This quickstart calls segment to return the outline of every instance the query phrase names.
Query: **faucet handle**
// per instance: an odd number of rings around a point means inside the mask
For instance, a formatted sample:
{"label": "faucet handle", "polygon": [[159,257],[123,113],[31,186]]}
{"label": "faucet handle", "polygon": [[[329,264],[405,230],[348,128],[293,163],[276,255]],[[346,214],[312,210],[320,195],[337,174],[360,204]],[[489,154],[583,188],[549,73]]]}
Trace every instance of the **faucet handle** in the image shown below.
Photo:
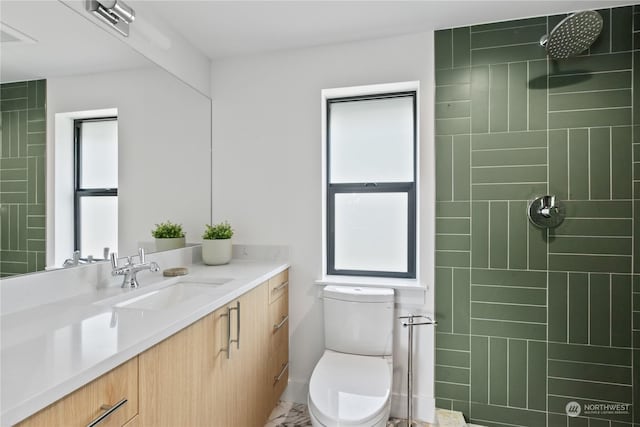
{"label": "faucet handle", "polygon": [[111,263],[112,267],[114,270],[118,268],[117,255],[117,253],[116,252],[112,252],[110,255]]}
{"label": "faucet handle", "polygon": [[150,271],[152,272],[156,272],[160,271],[160,267],[159,266],[156,262],[152,261],[150,264]]}
{"label": "faucet handle", "polygon": [[138,254],[140,259],[140,263],[143,264],[145,263],[145,252],[143,248],[141,246],[138,250]]}

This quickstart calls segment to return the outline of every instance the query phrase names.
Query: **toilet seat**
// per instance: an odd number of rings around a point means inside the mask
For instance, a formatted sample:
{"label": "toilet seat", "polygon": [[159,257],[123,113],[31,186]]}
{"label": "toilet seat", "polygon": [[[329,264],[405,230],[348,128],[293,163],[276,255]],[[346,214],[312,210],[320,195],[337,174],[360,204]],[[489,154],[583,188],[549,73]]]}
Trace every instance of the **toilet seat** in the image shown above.
{"label": "toilet seat", "polygon": [[322,425],[329,426],[368,426],[377,425],[382,417],[385,421],[389,414],[392,377],[392,362],[390,357],[366,356],[341,353],[326,350],[312,373],[309,385],[309,411]]}

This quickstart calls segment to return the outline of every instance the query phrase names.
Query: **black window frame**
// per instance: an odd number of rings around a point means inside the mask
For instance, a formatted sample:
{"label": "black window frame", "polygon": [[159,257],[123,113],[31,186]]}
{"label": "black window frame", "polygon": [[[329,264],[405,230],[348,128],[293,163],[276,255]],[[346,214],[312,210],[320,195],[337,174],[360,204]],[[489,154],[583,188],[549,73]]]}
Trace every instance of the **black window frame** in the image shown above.
{"label": "black window frame", "polygon": [[[416,268],[417,222],[416,218],[417,156],[417,90],[331,98],[326,98],[326,214],[326,259],[327,275],[357,276],[412,279],[416,279]],[[331,171],[331,105],[337,103],[381,99],[400,98],[402,97],[411,97],[413,106],[412,112],[413,126],[413,182],[404,182],[334,183],[330,183]],[[345,193],[367,193],[406,193],[408,206],[407,231],[407,272],[402,272],[371,270],[347,270],[335,268],[335,200],[336,194]]]}
{"label": "black window frame", "polygon": [[118,196],[118,188],[81,188],[82,156],[82,124],[89,122],[114,121],[118,120],[117,116],[107,116],[105,117],[98,117],[74,120],[74,250],[81,250],[81,222],[80,205],[82,197]]}

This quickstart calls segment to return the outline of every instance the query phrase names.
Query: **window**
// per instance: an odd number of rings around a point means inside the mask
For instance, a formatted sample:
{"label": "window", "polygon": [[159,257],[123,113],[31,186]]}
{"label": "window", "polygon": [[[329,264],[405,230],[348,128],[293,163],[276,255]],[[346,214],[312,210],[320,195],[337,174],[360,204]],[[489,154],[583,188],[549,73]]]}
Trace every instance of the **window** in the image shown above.
{"label": "window", "polygon": [[416,161],[417,139],[416,116],[416,91],[399,92],[345,97],[327,97],[326,105],[326,274],[331,275],[364,276],[416,278]]}
{"label": "window", "polygon": [[74,202],[74,244],[75,250],[79,250],[83,259],[90,255],[96,258],[103,258],[104,248],[110,248],[110,252],[117,250],[118,190],[118,152],[117,117],[104,117],[88,119],[74,120],[75,179]]}

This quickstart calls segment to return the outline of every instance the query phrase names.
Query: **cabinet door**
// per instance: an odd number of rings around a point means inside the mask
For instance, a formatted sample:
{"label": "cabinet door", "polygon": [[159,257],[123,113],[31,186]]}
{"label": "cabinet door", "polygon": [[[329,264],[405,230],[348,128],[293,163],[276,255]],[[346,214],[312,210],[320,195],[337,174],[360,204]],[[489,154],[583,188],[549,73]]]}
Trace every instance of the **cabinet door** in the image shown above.
{"label": "cabinet door", "polygon": [[134,358],[116,368],[58,401],[17,425],[21,427],[52,426],[78,426],[85,427],[105,412],[101,405],[112,406],[127,400],[115,409],[100,423],[100,427],[118,427],[124,424],[138,413],[138,359]]}
{"label": "cabinet door", "polygon": [[[265,399],[265,381],[267,374],[268,336],[266,327],[268,316],[267,308],[268,292],[268,284],[265,282],[229,305],[233,310],[230,315],[232,340],[240,339],[239,348],[235,342],[231,344],[230,358],[225,360],[224,369],[229,399],[234,400],[227,407],[228,425],[252,427],[262,427],[266,420],[266,413],[269,402]],[[237,319],[237,302],[240,303],[239,331]]]}
{"label": "cabinet door", "polygon": [[223,422],[217,423],[217,415],[224,407],[218,405],[215,383],[219,374],[219,330],[216,318],[220,311],[216,311],[139,355],[140,365],[140,425],[153,427],[196,426],[227,426]]}

